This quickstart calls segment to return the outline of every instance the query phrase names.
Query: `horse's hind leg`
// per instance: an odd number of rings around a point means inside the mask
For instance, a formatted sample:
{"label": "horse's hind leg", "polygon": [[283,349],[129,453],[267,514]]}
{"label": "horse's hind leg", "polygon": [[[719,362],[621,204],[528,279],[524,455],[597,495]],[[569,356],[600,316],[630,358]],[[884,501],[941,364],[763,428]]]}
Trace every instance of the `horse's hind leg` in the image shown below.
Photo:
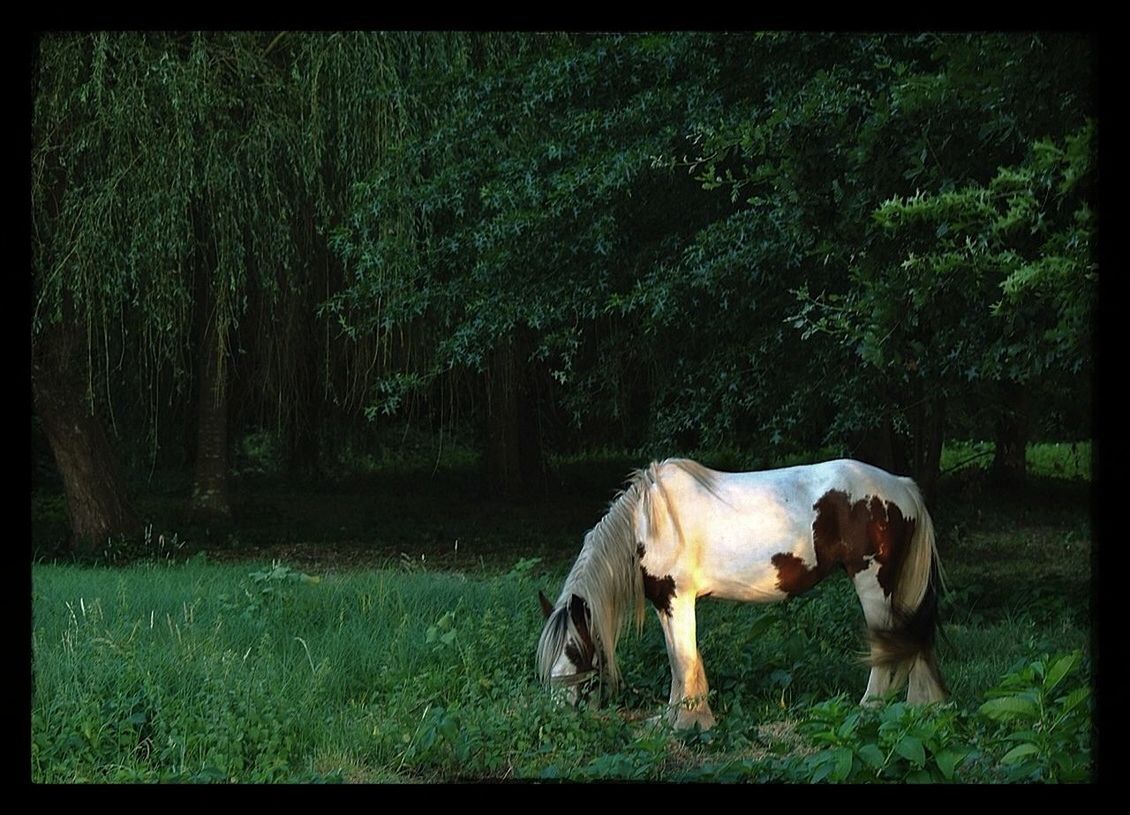
{"label": "horse's hind leg", "polygon": [[889,602],[876,578],[878,564],[873,563],[870,569],[857,573],[853,578],[864,612],[871,635],[870,650],[871,674],[861,703],[882,698],[908,684],[907,701],[912,704],[940,701],[946,699],[947,693],[935,660],[932,644],[913,631],[896,627]]}
{"label": "horse's hind leg", "polygon": [[695,597],[683,598],[671,596],[667,609],[657,609],[666,642],[672,673],[671,693],[669,699],[671,721],[677,729],[691,729],[697,724],[704,731],[713,726],[715,720],[707,700],[709,689],[701,657],[697,648]]}
{"label": "horse's hind leg", "polygon": [[[880,565],[874,561],[869,569],[856,573],[852,579],[862,605],[868,629],[872,632],[880,632],[888,630],[891,624],[891,612],[890,603],[876,577]],[[898,672],[886,659],[876,640],[872,638],[870,645],[870,658],[871,668],[866,689],[861,700],[861,704],[881,700],[891,691],[892,687],[898,687],[906,678],[905,672]]]}
{"label": "horse's hind leg", "polygon": [[928,648],[919,654],[914,660],[909,673],[909,683],[907,699],[908,703],[913,704],[936,702],[945,700],[947,695],[944,684],[937,666],[932,648]]}

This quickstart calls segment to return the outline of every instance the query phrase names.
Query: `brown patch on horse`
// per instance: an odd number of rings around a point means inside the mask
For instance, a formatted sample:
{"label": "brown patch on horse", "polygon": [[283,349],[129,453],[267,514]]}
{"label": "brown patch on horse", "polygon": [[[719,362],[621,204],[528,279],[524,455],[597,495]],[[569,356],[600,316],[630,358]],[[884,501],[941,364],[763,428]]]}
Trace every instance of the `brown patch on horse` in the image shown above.
{"label": "brown patch on horse", "polygon": [[564,652],[566,656],[575,667],[576,673],[581,673],[593,669],[592,657],[591,653],[587,654],[582,652],[573,642],[569,642],[565,647]]}
{"label": "brown patch on horse", "polygon": [[773,556],[771,560],[778,572],[778,587],[792,597],[803,593],[810,589],[825,576],[829,568],[824,568],[819,559],[815,568],[808,569],[803,560],[791,554],[785,553],[778,553]]}
{"label": "brown patch on horse", "polygon": [[657,610],[670,616],[670,598],[676,595],[673,577],[669,575],[662,578],[656,578],[641,568],[643,579],[645,596],[650,600]]}
{"label": "brown patch on horse", "polygon": [[538,595],[539,603],[544,616],[547,620],[550,617],[554,609],[553,605],[549,601],[545,596],[542,591],[539,590]]}
{"label": "brown patch on horse", "polygon": [[[676,594],[674,581],[670,574],[660,579],[652,575],[640,565],[643,582],[643,588],[645,597],[650,600],[657,610],[671,616],[670,601]],[[644,548],[642,544],[637,544],[637,554],[641,561],[644,555]]]}
{"label": "brown patch on horse", "polygon": [[877,497],[872,499],[871,514],[872,518],[868,528],[868,536],[873,548],[875,560],[881,564],[876,577],[886,596],[890,596],[895,590],[897,579],[909,550],[916,526],[916,519],[905,519],[897,505],[887,501],[885,508]]}
{"label": "brown patch on horse", "polygon": [[778,587],[792,597],[809,590],[837,566],[842,566],[851,578],[869,567],[871,558],[881,563],[877,578],[887,597],[892,593],[915,528],[915,520],[904,518],[897,505],[874,496],[851,502],[845,492],[831,489],[812,505],[816,515],[812,528],[816,564],[809,568],[802,559],[792,554],[782,553],[773,556],[772,561],[778,572]]}

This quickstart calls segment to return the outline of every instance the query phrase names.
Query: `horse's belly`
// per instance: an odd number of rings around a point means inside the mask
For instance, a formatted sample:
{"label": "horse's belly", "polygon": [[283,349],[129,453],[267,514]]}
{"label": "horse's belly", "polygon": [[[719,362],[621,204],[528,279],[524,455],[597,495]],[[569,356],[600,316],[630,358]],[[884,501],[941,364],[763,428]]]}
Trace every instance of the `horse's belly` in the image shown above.
{"label": "horse's belly", "polygon": [[789,595],[779,588],[776,569],[772,569],[760,570],[756,575],[739,575],[731,574],[711,576],[704,586],[699,589],[699,596],[708,596],[738,601],[764,603],[785,600]]}

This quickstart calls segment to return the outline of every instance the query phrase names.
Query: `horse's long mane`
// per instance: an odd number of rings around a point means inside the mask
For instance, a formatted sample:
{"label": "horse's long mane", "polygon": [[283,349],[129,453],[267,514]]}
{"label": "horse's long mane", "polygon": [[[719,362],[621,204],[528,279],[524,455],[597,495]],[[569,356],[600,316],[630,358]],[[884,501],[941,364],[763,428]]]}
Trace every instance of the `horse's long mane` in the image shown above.
{"label": "horse's long mane", "polygon": [[613,499],[605,516],[585,536],[583,546],[566,579],[554,611],[550,616],[542,633],[537,652],[537,669],[543,681],[548,681],[552,667],[564,647],[570,623],[568,608],[570,597],[575,594],[585,599],[591,613],[591,631],[595,645],[599,650],[606,677],[614,687],[620,679],[615,654],[618,639],[629,616],[634,618],[637,630],[642,626],[644,615],[642,576],[635,544],[634,517],[638,506],[650,504],[647,486],[655,481],[654,465],[631,473],[623,490]]}
{"label": "horse's long mane", "polygon": [[564,647],[571,623],[568,607],[571,596],[577,594],[586,601],[591,613],[591,630],[595,646],[599,649],[605,677],[614,688],[620,679],[615,655],[617,643],[626,622],[632,618],[637,632],[642,626],[645,614],[642,575],[639,563],[635,519],[640,513],[654,529],[655,512],[660,511],[651,488],[657,487],[659,502],[672,512],[659,481],[658,469],[665,464],[675,464],[710,490],[713,486],[712,474],[696,462],[678,459],[669,459],[630,473],[624,488],[612,501],[606,514],[597,525],[586,534],[582,549],[566,579],[562,591],[541,635],[537,653],[537,670],[543,681],[548,681],[552,667]]}

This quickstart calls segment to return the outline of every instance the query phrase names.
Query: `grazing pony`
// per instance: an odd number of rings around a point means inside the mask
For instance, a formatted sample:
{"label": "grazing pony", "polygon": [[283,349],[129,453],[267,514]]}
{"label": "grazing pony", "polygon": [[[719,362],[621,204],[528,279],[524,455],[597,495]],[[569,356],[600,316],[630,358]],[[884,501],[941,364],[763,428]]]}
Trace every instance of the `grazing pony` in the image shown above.
{"label": "grazing pony", "polygon": [[574,704],[587,697],[599,676],[614,689],[619,679],[615,647],[627,619],[642,627],[645,597],[654,607],[665,637],[672,678],[668,718],[678,728],[711,728],[715,720],[707,700],[708,683],[696,642],[696,599],[709,596],[752,602],[782,601],[807,591],[838,566],[852,579],[863,609],[870,640],[870,674],[862,702],[885,695],[908,683],[908,703],[939,701],[948,694],[933,654],[941,576],[932,522],[914,481],[856,461],[842,460],[758,472],[722,473],[685,459],[669,459],[633,473],[600,522],[588,533],[555,606],[539,593],[546,622],[537,647],[537,672],[545,684],[563,688]]}

